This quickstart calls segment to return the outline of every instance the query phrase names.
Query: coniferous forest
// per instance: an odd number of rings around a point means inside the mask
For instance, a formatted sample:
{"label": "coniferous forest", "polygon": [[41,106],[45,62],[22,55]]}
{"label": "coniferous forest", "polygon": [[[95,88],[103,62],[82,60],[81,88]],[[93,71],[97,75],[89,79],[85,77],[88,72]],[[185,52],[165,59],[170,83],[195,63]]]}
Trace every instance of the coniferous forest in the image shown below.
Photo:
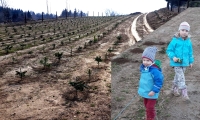
{"label": "coniferous forest", "polygon": [[16,9],[5,7],[0,6],[0,23],[18,22],[20,22],[24,21],[25,18],[30,21],[31,20],[36,21],[34,20],[50,19],[56,19],[58,17],[82,17],[87,16],[87,14],[82,12],[83,11],[77,11],[76,9],[73,11],[65,9],[59,14],[60,13],[56,14],[46,14],[42,12],[43,13],[36,13],[32,11],[24,11],[20,9]]}

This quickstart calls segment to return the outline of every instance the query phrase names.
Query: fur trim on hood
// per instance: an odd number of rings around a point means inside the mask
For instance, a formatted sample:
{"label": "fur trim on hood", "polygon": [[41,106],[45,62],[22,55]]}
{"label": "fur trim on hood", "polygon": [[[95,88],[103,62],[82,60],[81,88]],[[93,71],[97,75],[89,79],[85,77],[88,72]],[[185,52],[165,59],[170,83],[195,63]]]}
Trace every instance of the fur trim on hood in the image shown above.
{"label": "fur trim on hood", "polygon": [[[173,37],[179,38],[180,37],[180,33],[178,32],[176,33],[175,33]],[[191,35],[189,33],[188,36],[186,39],[191,37]]]}

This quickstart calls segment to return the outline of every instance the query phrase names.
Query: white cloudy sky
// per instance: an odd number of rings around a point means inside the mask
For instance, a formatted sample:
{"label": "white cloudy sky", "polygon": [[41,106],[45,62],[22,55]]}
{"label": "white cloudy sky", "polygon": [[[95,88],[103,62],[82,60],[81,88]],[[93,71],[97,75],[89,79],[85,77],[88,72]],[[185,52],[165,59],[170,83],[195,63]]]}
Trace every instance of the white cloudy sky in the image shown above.
{"label": "white cloudy sky", "polygon": [[106,9],[108,9],[112,11],[114,11],[119,14],[129,14],[135,12],[141,12],[145,13],[146,12],[150,12],[162,8],[166,7],[167,4],[165,0],[6,0],[9,7],[20,9],[21,9],[24,11],[33,11],[36,13],[40,13],[42,12],[47,13],[47,6],[46,1],[48,1],[48,8],[51,13],[55,14],[57,10],[58,15],[60,15],[62,10],[66,8],[67,8],[70,10],[74,11],[75,7],[77,10],[81,10],[86,13],[89,12],[89,15],[93,15],[93,11],[94,13],[94,15],[100,14],[105,13]]}

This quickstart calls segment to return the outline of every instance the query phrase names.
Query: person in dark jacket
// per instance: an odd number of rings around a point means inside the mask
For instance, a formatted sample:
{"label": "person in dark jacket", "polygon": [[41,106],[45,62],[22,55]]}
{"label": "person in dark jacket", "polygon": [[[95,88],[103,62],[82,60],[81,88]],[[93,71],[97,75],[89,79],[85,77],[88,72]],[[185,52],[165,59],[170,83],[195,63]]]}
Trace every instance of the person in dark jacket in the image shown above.
{"label": "person in dark jacket", "polygon": [[157,48],[153,46],[151,47],[146,47],[142,55],[142,63],[140,67],[140,71],[141,73],[139,83],[138,93],[144,100],[144,104],[146,111],[146,120],[154,120],[156,115],[155,107],[157,99],[158,99],[160,91],[163,85],[164,77],[161,67],[161,61],[159,60],[155,60],[155,56],[157,51]]}
{"label": "person in dark jacket", "polygon": [[185,74],[186,67],[190,66],[192,69],[192,67],[194,60],[192,43],[190,39],[190,36],[188,32],[190,31],[190,25],[186,22],[182,22],[179,27],[179,32],[174,35],[168,46],[166,50],[166,52],[170,60],[170,66],[174,68],[175,74],[172,87],[172,92],[174,95],[175,96],[180,96],[179,90],[181,90],[182,94],[183,100],[186,101],[190,102],[187,91],[187,87],[185,81],[185,77],[184,72]]}

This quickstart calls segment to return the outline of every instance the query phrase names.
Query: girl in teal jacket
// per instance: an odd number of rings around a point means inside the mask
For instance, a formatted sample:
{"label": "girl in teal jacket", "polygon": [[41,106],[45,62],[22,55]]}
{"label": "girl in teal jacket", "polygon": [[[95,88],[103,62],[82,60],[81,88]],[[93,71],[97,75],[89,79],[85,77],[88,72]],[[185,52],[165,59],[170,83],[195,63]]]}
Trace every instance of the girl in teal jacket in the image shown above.
{"label": "girl in teal jacket", "polygon": [[172,66],[174,68],[175,74],[173,82],[172,91],[175,96],[180,96],[179,90],[183,91],[182,92],[182,95],[185,101],[190,101],[187,92],[187,87],[185,83],[185,74],[184,76],[185,71],[188,66],[192,67],[193,61],[194,63],[193,50],[192,43],[191,41],[188,33],[190,29],[190,25],[186,22],[182,22],[179,27],[179,33],[175,34],[168,46],[166,52],[170,60],[170,66]]}

